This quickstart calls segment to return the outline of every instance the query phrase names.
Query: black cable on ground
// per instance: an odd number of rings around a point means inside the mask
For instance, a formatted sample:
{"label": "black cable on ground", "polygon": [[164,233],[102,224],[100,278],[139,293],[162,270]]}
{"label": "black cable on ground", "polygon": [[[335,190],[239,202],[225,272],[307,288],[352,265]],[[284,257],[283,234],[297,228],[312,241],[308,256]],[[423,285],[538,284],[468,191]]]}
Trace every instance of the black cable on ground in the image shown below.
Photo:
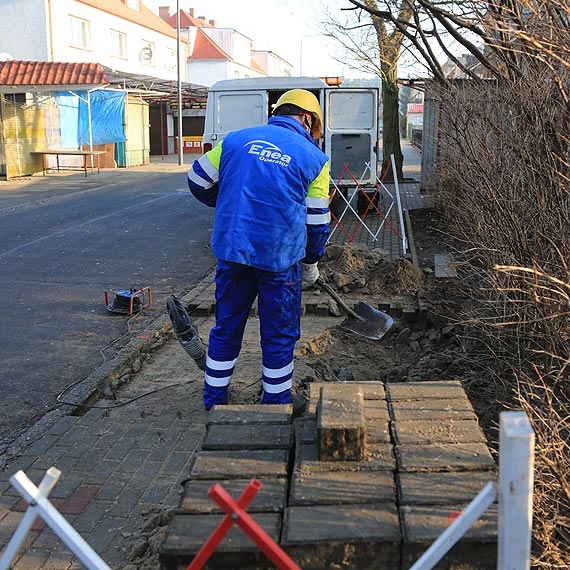
{"label": "black cable on ground", "polygon": [[[75,382],[69,385],[60,392],[56,398],[56,401],[61,404],[92,409],[109,409],[123,406],[147,396],[166,389],[178,386],[185,385],[193,381],[188,381],[161,387],[120,403],[108,406],[103,406],[89,405],[79,402],[75,402],[67,401],[62,399],[67,392],[87,379],[92,374],[101,368],[106,363],[106,358],[104,351],[111,347],[117,342],[128,335],[131,332],[130,327],[130,322],[142,314],[142,310],[127,320],[127,332],[109,343],[99,351],[103,358],[103,362],[94,370],[90,374]],[[211,284],[208,283],[199,291],[193,296],[192,300],[196,298],[202,291]],[[211,273],[213,268],[204,273],[202,280]]]}

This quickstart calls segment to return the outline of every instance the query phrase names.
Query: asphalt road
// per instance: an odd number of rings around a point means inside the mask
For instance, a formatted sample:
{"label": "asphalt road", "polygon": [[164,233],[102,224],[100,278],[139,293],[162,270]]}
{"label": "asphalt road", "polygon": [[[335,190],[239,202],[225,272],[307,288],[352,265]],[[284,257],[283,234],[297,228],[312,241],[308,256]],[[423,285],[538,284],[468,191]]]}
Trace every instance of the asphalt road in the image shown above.
{"label": "asphalt road", "polygon": [[[57,397],[67,387],[82,380],[113,355],[154,318],[164,312],[166,297],[172,293],[181,295],[200,280],[215,264],[209,245],[213,212],[193,199],[186,187],[185,173],[188,167],[175,164],[152,164],[144,167],[91,174],[86,178],[80,173],[57,174],[0,184],[0,454],[16,435],[58,404]],[[115,292],[133,286],[150,287],[153,304],[135,318],[108,312],[103,293],[108,290],[113,301]]]}

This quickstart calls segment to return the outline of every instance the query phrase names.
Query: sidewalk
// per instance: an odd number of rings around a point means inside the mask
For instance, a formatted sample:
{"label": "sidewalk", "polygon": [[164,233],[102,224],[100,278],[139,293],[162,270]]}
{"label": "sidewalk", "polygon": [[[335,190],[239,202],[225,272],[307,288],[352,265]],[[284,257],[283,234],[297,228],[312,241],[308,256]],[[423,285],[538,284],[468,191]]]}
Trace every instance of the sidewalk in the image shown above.
{"label": "sidewalk", "polygon": [[[118,385],[121,375],[137,372],[135,380],[115,392],[116,400],[101,399],[94,408],[74,411],[80,415],[63,415],[73,409],[61,410],[58,421],[43,433],[24,435],[18,443],[18,453],[0,474],[0,553],[4,550],[27,506],[8,482],[9,477],[22,468],[37,486],[48,467],[56,466],[63,473],[50,496],[53,503],[96,552],[114,569],[132,570],[143,567],[128,564],[148,549],[157,549],[170,512],[178,506],[183,489],[181,483],[187,478],[193,453],[200,443],[204,432],[207,415],[202,404],[202,373],[175,339],[161,333],[165,323],[160,318],[155,326],[141,335],[150,337],[125,348],[114,362],[115,371],[105,370],[95,375],[98,381]],[[37,521],[21,551],[14,570],[37,569],[65,570],[82,567],[49,528]],[[261,359],[258,336],[258,319],[249,319],[236,373],[232,382],[232,398],[238,403],[258,402]],[[335,322],[335,318],[311,316],[303,319],[301,345]],[[213,316],[194,320],[204,339],[213,324]],[[296,379],[315,373],[296,361]],[[141,341],[150,340],[155,346],[148,352],[141,352]],[[185,297],[186,302],[198,292],[194,291]]]}
{"label": "sidewalk", "polygon": [[[46,416],[15,443],[0,476],[0,554],[16,529],[26,506],[8,480],[21,468],[37,486],[48,467],[56,466],[63,473],[50,496],[53,504],[112,569],[133,570],[144,568],[141,556],[156,553],[161,542],[169,514],[177,508],[182,491],[181,483],[187,478],[193,454],[202,441],[207,416],[202,404],[202,373],[173,337],[165,314],[136,338],[112,360],[96,371],[67,395],[70,401],[87,403],[92,406],[62,406]],[[100,174],[62,173],[0,184],[0,209],[15,207],[37,199],[46,199],[95,185],[114,184],[119,177],[140,177],[157,170],[187,170],[192,159],[187,155],[183,166],[178,166],[176,157],[154,158],[150,165],[126,170],[103,170]],[[73,555],[41,521],[36,521],[13,566],[16,570],[35,569],[66,570],[82,568]],[[233,397],[237,403],[257,403],[261,363],[257,318],[250,318],[233,382]],[[313,315],[303,317],[299,347],[342,319]],[[315,372],[303,362],[303,355],[296,351],[295,380],[315,378]],[[214,322],[212,315],[194,319],[204,340]],[[183,298],[186,305],[211,284],[211,276]],[[419,190],[411,185],[406,200],[418,199]]]}

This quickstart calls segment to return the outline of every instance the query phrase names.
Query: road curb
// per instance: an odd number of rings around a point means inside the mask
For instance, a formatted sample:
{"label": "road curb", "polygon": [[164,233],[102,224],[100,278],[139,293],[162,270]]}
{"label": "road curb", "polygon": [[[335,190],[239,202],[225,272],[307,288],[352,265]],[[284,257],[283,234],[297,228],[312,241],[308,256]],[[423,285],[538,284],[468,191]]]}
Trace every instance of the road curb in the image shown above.
{"label": "road curb", "polygon": [[[0,455],[0,471],[4,469],[7,463],[22,454],[25,448],[40,438],[63,417],[71,415],[82,415],[89,407],[102,398],[104,389],[127,373],[135,373],[133,366],[142,354],[159,351],[160,347],[151,349],[157,342],[173,334],[170,319],[166,311],[151,321],[148,326],[135,337],[111,359],[103,364],[74,386],[65,392],[65,397],[58,408],[47,413],[43,416],[32,426],[27,429],[14,441],[10,444],[5,452]],[[187,293],[179,299],[186,308],[213,280],[214,270],[210,270],[204,278]]]}

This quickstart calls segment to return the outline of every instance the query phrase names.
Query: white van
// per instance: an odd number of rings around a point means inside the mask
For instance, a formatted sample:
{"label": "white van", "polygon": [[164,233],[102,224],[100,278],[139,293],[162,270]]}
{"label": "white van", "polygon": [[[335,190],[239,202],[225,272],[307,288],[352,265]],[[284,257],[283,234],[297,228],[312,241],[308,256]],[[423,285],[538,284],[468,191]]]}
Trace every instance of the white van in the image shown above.
{"label": "white van", "polygon": [[311,91],[319,100],[323,111],[324,133],[319,142],[321,148],[330,157],[331,177],[340,186],[355,186],[349,171],[363,186],[374,185],[377,168],[378,124],[378,88],[348,88],[330,87],[322,79],[307,77],[262,77],[218,81],[210,89],[208,95],[203,143],[205,153],[223,139],[227,133],[246,127],[265,124],[271,115],[274,105],[282,94],[290,89],[299,88]]}

